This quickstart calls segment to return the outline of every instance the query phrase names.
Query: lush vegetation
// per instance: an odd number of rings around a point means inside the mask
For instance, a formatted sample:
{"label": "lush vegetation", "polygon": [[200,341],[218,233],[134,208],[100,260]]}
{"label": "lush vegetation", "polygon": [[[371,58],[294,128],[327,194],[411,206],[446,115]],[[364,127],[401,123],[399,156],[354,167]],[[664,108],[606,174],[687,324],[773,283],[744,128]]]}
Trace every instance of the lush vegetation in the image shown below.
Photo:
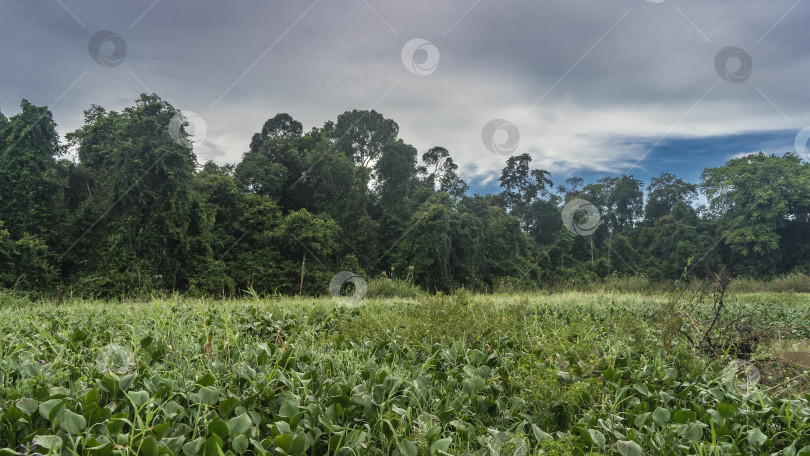
{"label": "lush vegetation", "polygon": [[[656,296],[606,293],[475,295],[462,291],[453,294],[370,301],[355,307],[309,298],[215,301],[174,296],[145,302],[68,301],[58,305],[0,294],[0,449],[2,455],[49,453],[103,455],[289,454],[400,455],[654,454],[810,454],[810,372],[785,367],[763,337],[749,353],[736,344],[748,331],[735,325],[744,317],[755,316],[756,327],[773,337],[810,338],[810,298],[793,292],[725,295],[726,310],[717,324],[725,349],[714,357],[672,328],[672,320],[683,317],[676,293]],[[704,328],[712,319],[712,300],[689,300],[694,309],[681,328]]]}
{"label": "lush vegetation", "polygon": [[[573,177],[555,186],[550,171],[532,168],[529,154],[510,156],[500,178],[501,194],[471,195],[447,149],[435,146],[421,155],[399,137],[398,124],[374,111],[352,111],[307,132],[290,116],[282,113],[266,121],[237,165],[198,164],[174,107],[154,95],[143,95],[133,105],[117,113],[94,105],[85,112],[85,125],[61,141],[49,109],[23,101],[17,114],[7,118],[0,113],[0,287],[59,296],[147,296],[156,291],[180,291],[200,295],[231,296],[245,293],[321,295],[336,272],[347,270],[377,281],[375,290],[385,294],[385,287],[411,285],[431,293],[461,288],[483,291],[585,286],[615,276],[644,276],[639,280],[677,279],[691,257],[690,274],[701,278],[725,263],[736,277],[762,278],[792,274],[794,284],[805,282],[810,271],[810,165],[791,153],[781,156],[749,155],[705,171],[699,185],[665,172],[646,184],[631,176],[606,177],[590,184]],[[562,226],[564,205],[581,198],[599,208],[601,222],[590,236],[579,236]],[[699,192],[705,196],[708,206],[694,208]],[[74,152],[79,161],[64,160],[66,152]]]}
{"label": "lush vegetation", "polygon": [[[809,353],[777,347],[802,346],[810,336],[810,165],[794,155],[749,155],[705,170],[698,185],[664,172],[646,185],[632,176],[606,177],[590,184],[576,177],[555,186],[550,171],[532,168],[529,154],[509,157],[500,177],[501,193],[472,196],[448,150],[437,146],[421,154],[400,138],[398,124],[374,111],[351,111],[308,132],[286,113],[267,120],[237,165],[198,164],[178,111],[155,95],[144,95],[120,113],[93,106],[85,112],[85,125],[60,140],[50,110],[22,101],[19,114],[0,118],[0,456],[52,453],[100,455],[311,454],[429,456],[445,454],[510,455],[545,454],[777,454],[810,455]],[[354,286],[367,300],[317,298],[351,292]],[[695,207],[701,193],[708,205]]]}

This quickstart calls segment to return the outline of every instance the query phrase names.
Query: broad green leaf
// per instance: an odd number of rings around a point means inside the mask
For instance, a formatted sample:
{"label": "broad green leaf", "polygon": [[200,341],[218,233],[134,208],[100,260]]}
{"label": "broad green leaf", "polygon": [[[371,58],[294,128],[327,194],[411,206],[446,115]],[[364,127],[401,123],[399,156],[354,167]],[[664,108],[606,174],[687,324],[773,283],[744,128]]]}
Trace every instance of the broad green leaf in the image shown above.
{"label": "broad green leaf", "polygon": [[118,413],[112,416],[107,424],[107,428],[111,434],[116,434],[120,432],[124,426],[128,424],[131,425],[128,419],[129,414],[122,412],[123,413]]}
{"label": "broad green leaf", "polygon": [[154,338],[150,335],[140,340],[139,344],[142,348],[146,348],[150,346],[154,340]]}
{"label": "broad green leaf", "polygon": [[200,437],[183,445],[182,451],[188,456],[194,456],[198,455],[205,441],[205,437]]}
{"label": "broad green leaf", "polygon": [[204,387],[199,390],[199,395],[201,403],[206,405],[213,406],[217,404],[219,400],[219,392],[217,389],[209,387]]}
{"label": "broad green leaf", "polygon": [[303,454],[306,446],[306,434],[298,434],[293,440],[292,449],[291,447],[290,455],[295,456],[299,456]]}
{"label": "broad green leaf", "polygon": [[470,362],[473,366],[478,366],[486,360],[487,357],[488,356],[481,351],[477,349],[470,349],[467,354]]}
{"label": "broad green leaf", "polygon": [[15,423],[20,420],[26,415],[14,406],[11,406],[4,414],[0,415],[0,422],[5,421],[5,424],[11,423]]}
{"label": "broad green leaf", "polygon": [[295,416],[298,412],[298,404],[291,400],[286,400],[279,411],[278,415],[282,417],[289,418]]}
{"label": "broad green leaf", "polygon": [[634,387],[634,389],[646,397],[651,395],[650,391],[647,385],[645,384],[636,384],[632,386]]}
{"label": "broad green leaf", "polygon": [[152,436],[148,436],[142,440],[139,449],[139,454],[146,456],[159,456],[157,440]]}
{"label": "broad green leaf", "polygon": [[77,434],[85,428],[86,424],[86,419],[81,415],[75,413],[69,410],[65,410],[60,423],[60,428],[64,431],[70,434]]}
{"label": "broad green leaf", "polygon": [[588,429],[588,433],[589,433],[593,442],[594,446],[599,447],[603,446],[606,442],[606,439],[603,434],[599,431],[595,429]]}
{"label": "broad green leaf", "polygon": [[216,415],[209,423],[207,427],[207,431],[209,435],[213,434],[219,436],[223,440],[228,439],[229,435],[229,429],[227,425]]}
{"label": "broad green leaf", "polygon": [[49,419],[51,412],[58,406],[64,406],[61,399],[52,399],[45,402],[39,404],[39,414],[45,419]]}
{"label": "broad green leaf", "polygon": [[721,403],[717,405],[717,410],[723,418],[727,419],[733,417],[736,412],[736,408],[734,405],[727,403]]}
{"label": "broad green leaf", "polygon": [[654,423],[660,427],[664,426],[669,422],[670,418],[670,412],[668,409],[661,407],[657,407],[655,411],[652,414]]}
{"label": "broad green leaf", "polygon": [[747,440],[752,447],[758,447],[763,445],[768,439],[766,435],[758,428],[755,428],[748,432]]}
{"label": "broad green leaf", "polygon": [[585,439],[589,446],[596,447],[600,447],[605,444],[606,440],[603,434],[598,430],[579,427],[578,430],[579,434]]}
{"label": "broad green leaf", "polygon": [[33,439],[33,443],[43,448],[48,449],[51,453],[57,452],[61,449],[62,443],[62,439],[55,435],[36,435]]}
{"label": "broad green leaf", "polygon": [[87,426],[92,426],[98,423],[105,422],[111,416],[112,412],[109,408],[103,407],[98,407],[95,403],[89,408],[83,411],[82,416],[84,416],[87,421]]}
{"label": "broad green leaf", "polygon": [[452,442],[452,438],[448,437],[443,439],[438,440],[433,443],[430,448],[430,453],[431,455],[436,453],[436,451],[446,452],[449,448]]}
{"label": "broad green leaf", "polygon": [[621,456],[638,456],[642,454],[642,449],[636,442],[629,440],[620,440],[616,442],[617,450]]}
{"label": "broad green leaf", "polygon": [[219,414],[222,418],[226,418],[230,413],[234,411],[239,404],[240,403],[238,399],[233,397],[229,397],[220,401],[217,407],[219,412]]}
{"label": "broad green leaf", "polygon": [[20,399],[15,405],[18,409],[30,417],[37,411],[39,406],[39,402],[33,399],[27,398]]}
{"label": "broad green leaf", "polygon": [[175,437],[164,437],[160,440],[159,444],[166,447],[170,451],[175,455],[179,454],[182,450],[183,445],[186,439],[186,436],[179,436]]}
{"label": "broad green leaf", "polygon": [[703,435],[703,431],[698,425],[694,423],[687,424],[687,428],[684,434],[685,438],[691,441],[699,441]]}
{"label": "broad green leaf", "polygon": [[547,433],[540,429],[539,427],[534,424],[532,424],[532,431],[534,436],[537,440],[538,442],[542,442],[552,437]]}
{"label": "broad green leaf", "polygon": [[42,366],[38,363],[29,363],[22,366],[21,367],[22,372],[32,377],[36,377],[42,374]]}
{"label": "broad green leaf", "polygon": [[61,398],[68,397],[70,394],[70,390],[64,387],[58,386],[54,387],[49,388],[49,397],[54,398]]}
{"label": "broad green leaf", "polygon": [[92,446],[89,446],[85,449],[87,456],[111,456],[114,449],[114,446],[112,442],[108,442],[105,444],[101,444],[96,441],[92,441]]}
{"label": "broad green leaf", "polygon": [[239,367],[239,371],[240,377],[250,381],[256,379],[257,371],[251,367],[243,364]]}
{"label": "broad green leaf", "polygon": [[219,436],[213,434],[206,440],[203,446],[203,456],[223,456],[222,447],[223,443]]}
{"label": "broad green leaf", "polygon": [[240,435],[233,439],[232,446],[233,450],[238,454],[243,454],[248,448],[250,443],[248,437],[244,435]]}
{"label": "broad green leaf", "polygon": [[274,440],[276,446],[280,447],[284,451],[289,454],[292,448],[293,441],[293,437],[288,434],[281,434],[276,436]]}
{"label": "broad green leaf", "polygon": [[201,386],[204,387],[209,387],[215,384],[216,379],[211,373],[207,373],[207,374],[199,379],[196,383]]}
{"label": "broad green leaf", "polygon": [[673,415],[673,421],[678,424],[685,424],[690,423],[696,421],[697,417],[694,411],[688,410],[676,410]]}
{"label": "broad green leaf", "polygon": [[134,405],[136,408],[140,408],[146,404],[149,400],[149,393],[146,391],[140,390],[142,391],[130,391],[126,393],[129,399]]}
{"label": "broad green leaf", "polygon": [[87,407],[91,404],[96,404],[97,406],[100,402],[100,393],[97,388],[93,388],[84,395],[82,399],[82,408]]}
{"label": "broad green leaf", "polygon": [[185,409],[175,401],[171,401],[164,405],[163,408],[164,413],[167,419],[172,420],[175,418],[182,419],[185,415]]}
{"label": "broad green leaf", "polygon": [[647,419],[650,415],[650,412],[648,412],[637,415],[634,420],[634,424],[638,429],[642,428],[645,424]]}
{"label": "broad green leaf", "polygon": [[252,421],[247,413],[243,413],[243,414],[228,420],[227,425],[229,432],[232,437],[243,434],[249,430],[252,424]]}
{"label": "broad green leaf", "polygon": [[122,391],[126,391],[130,389],[134,383],[137,377],[137,373],[127,375],[123,375],[119,377],[119,383],[118,388]]}
{"label": "broad green leaf", "polygon": [[725,394],[722,390],[715,388],[711,388],[710,387],[709,392],[717,401],[721,401],[725,398]]}
{"label": "broad green leaf", "polygon": [[402,456],[418,456],[418,448],[410,441],[406,439],[401,439],[398,444],[398,448]]}

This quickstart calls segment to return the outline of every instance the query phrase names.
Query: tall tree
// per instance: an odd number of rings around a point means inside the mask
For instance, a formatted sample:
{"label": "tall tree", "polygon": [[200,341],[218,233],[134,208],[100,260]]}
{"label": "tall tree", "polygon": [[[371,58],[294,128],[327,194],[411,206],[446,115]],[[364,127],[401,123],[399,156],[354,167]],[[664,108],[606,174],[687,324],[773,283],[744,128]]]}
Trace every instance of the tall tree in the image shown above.
{"label": "tall tree", "polygon": [[447,193],[456,200],[460,199],[469,189],[467,185],[457,174],[458,167],[451,158],[448,150],[442,147],[433,147],[422,155],[422,161],[426,164],[417,168],[419,173],[425,175],[425,181],[431,190],[438,184],[438,190]]}
{"label": "tall tree", "polygon": [[409,191],[416,174],[416,162],[417,152],[414,147],[405,143],[401,139],[387,144],[375,166],[375,174],[377,181],[378,204],[380,208],[380,244],[383,249],[392,248],[407,228],[410,218]]}
{"label": "tall tree", "polygon": [[[173,141],[168,127],[178,111],[157,96],[143,94],[134,104],[120,113],[91,110],[86,118],[90,123],[68,137],[78,147],[79,156],[91,158],[81,166],[91,169],[98,179],[91,188],[92,196],[82,204],[73,221],[73,233],[68,242],[67,268],[80,276],[97,280],[100,292],[124,292],[137,288],[186,289],[195,278],[206,271],[212,260],[209,236],[213,217],[208,213],[195,183],[196,157],[190,149]],[[186,135],[184,124],[179,132],[185,139]]]}
{"label": "tall tree", "polygon": [[396,140],[400,127],[392,120],[373,110],[369,111],[354,110],[345,112],[339,116],[336,123],[328,122],[324,128],[328,136],[334,143],[335,148],[354,160],[358,164],[366,168],[375,160],[380,157],[386,144]]}
{"label": "tall tree", "polygon": [[521,219],[530,203],[540,195],[546,195],[549,189],[554,187],[549,172],[541,169],[530,169],[531,156],[527,153],[516,156],[508,157],[506,166],[503,170],[499,181],[501,186],[504,190],[501,194],[505,207],[514,215]]}
{"label": "tall tree", "polygon": [[[802,162],[801,158],[791,153],[780,156],[760,153],[731,160],[721,167],[709,168],[703,172],[701,187],[708,197],[711,210],[719,217],[720,229],[719,235],[730,249],[733,261],[739,263],[737,271],[751,273],[759,271],[771,274],[785,271],[790,265],[784,261],[786,252],[801,249],[807,252],[808,238],[800,239],[798,245],[784,245],[784,235],[793,226],[806,226],[810,215],[810,164]],[[808,258],[801,258],[803,264]]]}
{"label": "tall tree", "polygon": [[636,222],[641,219],[643,211],[643,182],[631,176],[624,175],[615,181],[607,203],[610,210],[609,220],[613,228],[618,231],[626,231],[633,228]]}
{"label": "tall tree", "polygon": [[445,291],[451,289],[449,265],[452,245],[450,234],[450,220],[453,202],[447,194],[441,193],[436,193],[427,201],[419,206],[412,215],[410,223],[414,228],[405,232],[402,240],[397,244],[393,253],[391,262],[397,270],[402,271],[412,267],[415,282],[431,291],[441,290]]}
{"label": "tall tree", "polygon": [[57,166],[55,157],[59,152],[58,136],[51,112],[45,107],[36,106],[23,99],[20,105],[21,112],[7,121],[5,117],[0,118],[0,136],[3,147],[0,151],[0,218],[13,238],[18,239],[25,233],[42,238],[53,237],[62,215],[62,183],[57,180]]}
{"label": "tall tree", "polygon": [[292,118],[289,114],[281,113],[266,121],[261,130],[253,135],[248,152],[243,155],[242,160],[235,168],[234,178],[248,192],[273,198],[283,205],[290,204],[289,198],[294,198],[295,185],[307,179],[303,161],[302,134],[303,128],[301,123]]}
{"label": "tall tree", "polygon": [[673,174],[664,172],[657,177],[653,177],[648,186],[648,191],[647,202],[645,208],[645,218],[647,222],[652,223],[669,213],[678,201],[690,205],[697,196],[697,186],[684,181]]}

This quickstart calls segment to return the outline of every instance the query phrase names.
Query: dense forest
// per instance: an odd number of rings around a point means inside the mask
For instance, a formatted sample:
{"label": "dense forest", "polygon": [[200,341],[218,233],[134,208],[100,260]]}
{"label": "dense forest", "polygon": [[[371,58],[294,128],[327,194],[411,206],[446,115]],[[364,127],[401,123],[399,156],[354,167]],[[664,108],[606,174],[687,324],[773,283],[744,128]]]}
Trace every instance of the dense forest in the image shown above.
{"label": "dense forest", "polygon": [[[374,111],[350,111],[308,132],[288,114],[278,114],[264,124],[237,165],[198,164],[183,125],[173,139],[170,128],[179,111],[156,95],[142,95],[134,105],[116,113],[94,105],[84,112],[84,126],[60,139],[50,110],[22,101],[19,114],[0,119],[0,287],[49,293],[114,296],[160,290],[229,295],[251,290],[262,293],[324,294],[335,272],[346,270],[371,278],[384,276],[407,280],[433,292],[463,287],[484,292],[504,286],[534,288],[574,281],[596,281],[609,276],[641,274],[655,281],[679,278],[686,268],[697,277],[723,263],[737,276],[760,277],[810,272],[810,165],[795,154],[745,156],[703,171],[700,183],[691,183],[665,172],[645,183],[628,174],[587,183],[577,177],[556,183],[550,171],[533,168],[529,154],[510,156],[500,177],[501,193],[472,196],[448,150],[437,146],[422,154],[400,138],[397,123]],[[697,206],[701,193],[708,205]],[[73,151],[79,160],[64,158]]]}

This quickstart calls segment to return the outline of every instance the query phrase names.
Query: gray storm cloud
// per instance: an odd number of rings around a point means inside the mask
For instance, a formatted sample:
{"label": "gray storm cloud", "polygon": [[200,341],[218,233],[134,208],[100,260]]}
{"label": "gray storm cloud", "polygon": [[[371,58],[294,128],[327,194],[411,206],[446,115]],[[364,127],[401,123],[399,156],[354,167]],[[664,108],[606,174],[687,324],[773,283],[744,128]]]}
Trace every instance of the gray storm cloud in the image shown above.
{"label": "gray storm cloud", "polygon": [[[205,139],[194,146],[200,161],[236,162],[247,148],[252,133],[277,112],[288,112],[308,128],[336,118],[344,110],[373,108],[400,123],[402,137],[422,150],[439,144],[450,150],[467,180],[487,184],[495,179],[506,158],[489,152],[481,139],[483,127],[493,119],[507,119],[521,131],[516,153],[530,152],[538,165],[555,171],[586,170],[622,172],[653,151],[642,147],[612,148],[613,138],[632,136],[650,138],[729,135],[747,131],[797,129],[810,125],[805,85],[810,63],[804,44],[808,42],[810,6],[796,1],[699,2],[695,1],[509,1],[479,0],[451,2],[315,1],[243,1],[236,3],[182,0],[123,2],[65,0],[20,2],[0,2],[0,35],[4,65],[0,71],[0,100],[4,114],[13,114],[21,98],[52,107],[62,134],[81,126],[82,111],[94,103],[115,110],[130,105],[140,92],[155,92],[181,110],[198,113],[208,126]],[[116,65],[99,65],[88,52],[88,44],[99,31],[110,31],[126,42],[126,56]],[[745,81],[731,82],[718,71],[718,54],[731,45],[743,50],[752,64]],[[431,44],[438,51],[429,71],[411,71],[403,61],[403,47],[415,38]],[[734,75],[745,59],[732,58],[720,65]],[[115,41],[102,43],[100,54],[115,55]],[[422,46],[413,56],[416,65],[430,57]]]}

